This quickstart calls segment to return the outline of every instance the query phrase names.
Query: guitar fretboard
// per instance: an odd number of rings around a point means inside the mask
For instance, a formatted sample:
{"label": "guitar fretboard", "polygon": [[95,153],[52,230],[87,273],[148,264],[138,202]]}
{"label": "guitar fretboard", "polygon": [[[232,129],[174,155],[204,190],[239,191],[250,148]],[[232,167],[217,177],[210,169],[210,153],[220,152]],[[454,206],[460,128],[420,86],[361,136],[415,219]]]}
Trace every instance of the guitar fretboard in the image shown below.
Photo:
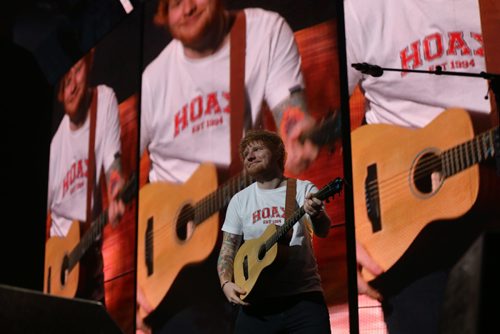
{"label": "guitar fretboard", "polygon": [[[296,210],[292,216],[288,219],[285,222],[282,226],[278,227],[276,232],[270,237],[265,241],[265,250],[266,252],[277,243],[279,239],[285,235],[294,225],[294,224],[300,220],[305,213],[304,207],[302,206]],[[342,190],[343,184],[343,180],[340,178],[336,178],[312,196],[323,201],[329,197],[334,195],[338,193]]]}
{"label": "guitar fretboard", "polygon": [[[68,270],[71,271],[80,261],[90,247],[102,233],[103,229],[108,222],[108,210],[104,210],[91,224],[88,230],[85,232],[80,241],[73,249],[68,256]],[[137,179],[134,173],[129,180],[124,186],[118,195],[126,204],[136,195],[137,185]]]}
{"label": "guitar fretboard", "polygon": [[298,222],[305,213],[304,207],[300,207],[284,224],[277,229],[276,233],[273,234],[265,243],[266,251],[268,251],[273,245],[277,243],[279,239],[285,235],[293,226],[296,222]]}
{"label": "guitar fretboard", "polygon": [[441,155],[441,170],[444,177],[448,177],[458,173],[470,167],[475,164],[481,163],[487,159],[494,157],[495,153],[496,152],[500,151],[500,147],[499,128],[497,127],[480,134],[471,140],[445,151]]}
{"label": "guitar fretboard", "polygon": [[78,264],[81,259],[85,254],[94,241],[101,235],[103,229],[108,221],[107,215],[107,211],[105,211],[97,218],[83,236],[80,241],[71,252],[68,257],[68,268],[70,272],[76,264]]}
{"label": "guitar fretboard", "polygon": [[200,224],[208,218],[219,211],[223,208],[228,205],[233,195],[253,183],[253,180],[247,173],[243,172],[235,176],[234,176],[212,193],[200,200],[194,207],[194,222],[196,225]]}

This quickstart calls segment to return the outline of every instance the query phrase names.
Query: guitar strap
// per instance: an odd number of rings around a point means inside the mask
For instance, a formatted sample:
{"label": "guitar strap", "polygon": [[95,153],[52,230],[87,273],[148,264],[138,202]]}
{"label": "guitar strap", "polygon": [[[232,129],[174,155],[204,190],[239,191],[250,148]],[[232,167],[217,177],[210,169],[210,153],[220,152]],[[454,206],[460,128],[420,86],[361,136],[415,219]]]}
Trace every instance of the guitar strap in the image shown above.
{"label": "guitar strap", "polygon": [[[102,237],[90,248],[80,260],[80,265],[77,291],[75,296],[78,297],[100,301],[104,304],[104,275],[102,270],[103,266],[101,249]],[[93,87],[89,118],[89,142],[88,159],[89,161],[87,175],[87,190],[86,213],[86,224],[80,224],[80,236],[83,236],[90,227],[93,217],[93,213],[92,202],[94,189],[96,185],[95,141],[96,133],[97,109],[97,89]]]}
{"label": "guitar strap", "polygon": [[243,127],[243,119],[245,107],[245,88],[244,84],[245,74],[246,35],[246,19],[244,11],[241,10],[236,13],[235,21],[230,34],[230,108],[231,112],[230,119],[230,134],[231,156],[231,162],[229,168],[230,175],[235,175],[242,170],[241,161],[239,154],[239,143],[242,137]]}
{"label": "guitar strap", "polygon": [[[485,55],[486,68],[489,73],[500,73],[500,47],[498,41],[498,30],[500,27],[500,8],[495,0],[479,0],[479,4],[481,19],[481,24]],[[492,126],[500,126],[500,76],[496,75],[493,79],[489,80],[490,92],[490,98],[492,110],[491,116]],[[495,147],[496,152],[495,155],[497,175],[500,176],[500,148]],[[499,147],[500,135],[498,129],[496,133],[495,141]]]}
{"label": "guitar strap", "polygon": [[87,179],[87,190],[86,213],[86,218],[87,224],[84,225],[88,227],[88,226],[92,220],[92,198],[93,190],[95,182],[95,137],[96,125],[97,93],[97,89],[94,88],[92,91],[92,98],[90,110],[90,126],[88,158],[89,162],[88,166]]}
{"label": "guitar strap", "polygon": [[288,178],[287,181],[286,197],[285,208],[285,220],[288,220],[293,214],[294,213],[297,206],[296,199],[296,179],[294,178]]}
{"label": "guitar strap", "polygon": [[[500,26],[500,8],[495,0],[479,0],[479,5],[481,20],[481,32],[483,39],[486,67],[487,72],[492,73],[500,73],[500,46],[498,42],[498,33]],[[494,126],[499,124],[500,100],[500,78],[496,78],[490,81],[490,99],[492,107],[492,121]]]}
{"label": "guitar strap", "polygon": [[[296,179],[294,178],[288,178],[287,181],[286,195],[285,210],[285,221],[286,221],[292,217],[297,207],[296,196]],[[293,228],[288,231],[286,236],[286,240],[290,240],[293,234]]]}

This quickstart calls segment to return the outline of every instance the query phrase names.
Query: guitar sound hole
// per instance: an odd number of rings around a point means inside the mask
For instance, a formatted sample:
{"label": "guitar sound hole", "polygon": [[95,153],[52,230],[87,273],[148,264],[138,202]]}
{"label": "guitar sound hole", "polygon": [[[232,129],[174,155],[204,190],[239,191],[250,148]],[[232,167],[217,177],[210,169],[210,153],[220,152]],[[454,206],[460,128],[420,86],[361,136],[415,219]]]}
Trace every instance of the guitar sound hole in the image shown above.
{"label": "guitar sound hole", "polygon": [[180,240],[186,240],[188,237],[188,223],[193,224],[194,220],[194,209],[190,204],[183,206],[179,215],[177,222],[176,230],[177,236]]}
{"label": "guitar sound hole", "polygon": [[66,273],[69,267],[69,259],[67,255],[65,255],[63,259],[63,262],[61,267],[60,278],[61,286],[64,286],[66,283]]}
{"label": "guitar sound hole", "polygon": [[51,293],[51,287],[52,271],[52,267],[49,266],[48,269],[47,286],[47,292],[50,293]]}
{"label": "guitar sound hole", "polygon": [[248,281],[249,276],[248,269],[248,256],[245,256],[244,260],[243,261],[243,275],[246,281],[247,279]]}
{"label": "guitar sound hole", "polygon": [[432,152],[428,152],[420,156],[415,166],[412,177],[414,186],[416,190],[423,194],[431,194],[437,190],[442,183],[443,179],[442,175],[442,171],[441,160],[438,155]]}
{"label": "guitar sound hole", "polygon": [[259,248],[258,255],[258,260],[262,260],[265,257],[266,253],[266,249],[264,244]]}

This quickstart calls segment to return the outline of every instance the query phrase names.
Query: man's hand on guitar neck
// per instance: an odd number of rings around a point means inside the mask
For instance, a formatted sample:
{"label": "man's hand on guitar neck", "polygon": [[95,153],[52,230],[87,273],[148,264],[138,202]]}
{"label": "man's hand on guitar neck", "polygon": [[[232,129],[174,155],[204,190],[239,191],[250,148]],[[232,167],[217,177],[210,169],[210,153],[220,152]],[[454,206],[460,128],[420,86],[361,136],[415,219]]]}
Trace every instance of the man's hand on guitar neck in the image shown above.
{"label": "man's hand on guitar neck", "polygon": [[303,134],[309,132],[314,128],[315,122],[314,118],[312,116],[299,112],[301,111],[288,110],[282,123],[281,134],[286,147],[287,156],[285,168],[295,174],[301,173],[308,168],[313,161],[317,158],[319,151],[319,147],[313,143],[310,139],[301,140]]}
{"label": "man's hand on guitar neck", "polygon": [[[112,167],[115,169],[110,170],[108,174],[108,196],[109,200],[108,215],[108,222],[114,227],[116,226],[125,212],[125,205],[123,201],[119,196],[119,195],[125,184],[125,182],[121,175],[119,171],[116,167]],[[113,166],[114,166],[118,163],[114,163]]]}
{"label": "man's hand on guitar neck", "polygon": [[366,295],[378,301],[382,301],[383,297],[378,291],[373,288],[366,282],[361,273],[361,269],[364,268],[375,277],[383,273],[383,269],[378,265],[368,253],[364,247],[358,242],[356,242],[356,250],[358,267],[357,274],[357,281],[358,293]]}

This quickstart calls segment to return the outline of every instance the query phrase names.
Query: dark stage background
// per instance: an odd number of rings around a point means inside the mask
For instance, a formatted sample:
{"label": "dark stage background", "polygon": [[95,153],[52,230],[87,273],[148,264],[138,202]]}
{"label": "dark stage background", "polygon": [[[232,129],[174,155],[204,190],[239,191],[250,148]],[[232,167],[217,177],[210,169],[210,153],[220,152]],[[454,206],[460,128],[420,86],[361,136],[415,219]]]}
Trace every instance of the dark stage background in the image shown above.
{"label": "dark stage background", "polygon": [[[1,11],[0,33],[2,50],[2,111],[1,115],[4,126],[2,133],[3,152],[2,165],[4,178],[2,208],[4,219],[1,241],[2,246],[0,283],[39,290],[42,290],[47,177],[48,173],[48,154],[53,125],[59,121],[51,118],[54,85],[57,79],[80,57],[109,33],[123,20],[125,15],[118,0],[98,1],[54,1],[28,0],[21,3],[8,3]],[[334,5],[333,1],[317,0],[312,7],[310,1],[304,0],[237,1],[230,1],[230,8],[256,6],[278,11],[285,17],[295,31],[324,21],[334,16]],[[139,83],[120,80],[121,71],[107,76],[107,83],[115,88],[119,102],[131,93]],[[117,39],[117,44],[104,46],[117,53],[137,51],[120,49],[124,44]],[[78,12],[79,6],[95,10]],[[144,54],[144,64],[154,55]],[[138,8],[143,1],[130,1]],[[98,21],[104,12],[108,14],[105,20]],[[105,65],[99,64],[96,54],[96,67]],[[98,6],[94,4],[105,2]]]}
{"label": "dark stage background", "polygon": [[[43,286],[43,271],[49,146],[55,124],[59,123],[58,117],[51,117],[55,83],[70,66],[105,37],[113,34],[112,42],[102,44],[96,54],[93,81],[113,86],[120,102],[139,90],[140,76],[124,80],[123,74],[134,70],[123,54],[132,53],[146,66],[168,42],[167,32],[159,32],[160,28],[148,24],[148,19],[155,7],[156,1],[131,1],[136,10],[129,15],[125,14],[119,0],[31,0],[18,4],[9,4],[8,8],[2,10],[1,28],[2,46],[2,119],[5,129],[2,133],[3,152],[2,165],[4,178],[2,209],[4,217],[0,243],[2,247],[0,283],[41,291]],[[335,0],[235,0],[227,2],[229,8],[260,7],[276,11],[283,15],[294,31],[304,60],[306,84],[316,87],[310,91],[309,97],[315,108],[315,116],[319,119],[329,110],[337,109],[340,105],[340,93],[337,86],[339,73],[336,39]],[[329,304],[347,303],[347,273],[346,267],[344,201],[343,195],[328,207],[335,224],[329,238],[315,243]],[[299,177],[309,178],[320,187],[335,177],[343,175],[341,150],[325,147],[311,170]],[[106,68],[109,58],[99,54],[114,54],[123,62],[123,68],[99,77],[99,73]],[[129,46],[141,44],[149,46],[140,54],[140,48],[134,49]],[[131,33],[143,21],[145,30]],[[149,34],[152,28],[156,34]]]}

